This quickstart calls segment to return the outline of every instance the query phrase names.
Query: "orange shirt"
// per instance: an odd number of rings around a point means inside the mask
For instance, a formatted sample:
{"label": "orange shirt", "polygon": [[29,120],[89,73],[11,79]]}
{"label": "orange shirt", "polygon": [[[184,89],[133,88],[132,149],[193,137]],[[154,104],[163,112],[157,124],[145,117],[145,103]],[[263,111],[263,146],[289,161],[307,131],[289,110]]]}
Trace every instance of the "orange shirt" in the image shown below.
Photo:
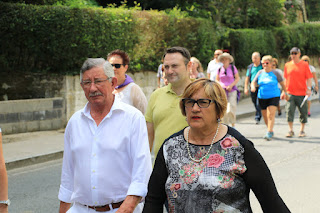
{"label": "orange shirt", "polygon": [[309,66],[307,62],[301,60],[299,63],[295,63],[292,61],[286,63],[284,69],[284,77],[286,80],[286,89],[288,93],[297,96],[305,96],[306,94],[307,87],[306,83],[307,79],[312,78],[313,76],[309,68]]}

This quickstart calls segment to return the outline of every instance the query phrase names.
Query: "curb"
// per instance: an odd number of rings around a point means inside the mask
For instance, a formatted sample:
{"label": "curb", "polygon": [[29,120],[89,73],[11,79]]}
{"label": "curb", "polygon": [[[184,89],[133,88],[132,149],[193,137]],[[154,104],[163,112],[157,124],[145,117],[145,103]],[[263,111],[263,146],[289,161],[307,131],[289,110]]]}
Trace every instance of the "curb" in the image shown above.
{"label": "curb", "polygon": [[59,151],[51,153],[44,154],[36,156],[32,156],[27,158],[10,161],[5,163],[7,171],[8,170],[9,170],[27,166],[45,162],[59,159],[63,157],[63,150],[61,151]]}

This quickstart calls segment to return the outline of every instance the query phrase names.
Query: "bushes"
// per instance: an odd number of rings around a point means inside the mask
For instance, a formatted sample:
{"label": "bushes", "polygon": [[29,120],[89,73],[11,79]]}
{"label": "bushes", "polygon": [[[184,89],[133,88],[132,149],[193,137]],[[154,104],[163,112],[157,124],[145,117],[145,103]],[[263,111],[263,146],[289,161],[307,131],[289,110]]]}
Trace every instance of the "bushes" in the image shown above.
{"label": "bushes", "polygon": [[1,38],[0,69],[5,70],[36,71],[62,73],[77,73],[82,63],[86,57],[105,57],[111,50],[120,49],[127,51],[132,58],[131,71],[150,70],[156,70],[160,62],[163,52],[166,47],[179,45],[187,47],[193,55],[204,61],[208,61],[212,55],[214,48],[214,27],[212,23],[204,19],[179,18],[160,12],[151,12],[128,10],[121,8],[104,9],[100,8],[91,8],[83,9],[58,6],[42,6],[2,3],[0,1],[0,34]]}
{"label": "bushes", "polygon": [[320,24],[295,24],[295,25],[284,27],[274,29],[274,35],[276,39],[277,43],[277,52],[283,57],[287,57],[291,48],[295,46],[301,48],[302,54],[313,55],[320,55]]}
{"label": "bushes", "polygon": [[0,32],[1,40],[0,47],[1,51],[0,56],[0,69],[10,71],[16,70],[25,72],[30,71],[52,72],[61,73],[69,72],[73,73],[78,71],[86,57],[105,57],[109,51],[118,48],[131,51],[137,42],[137,36],[131,33],[134,31],[136,23],[130,12],[126,11],[95,9],[81,9],[64,7],[40,6],[17,4],[8,4],[0,3]]}
{"label": "bushes", "polygon": [[243,68],[251,63],[251,56],[253,52],[258,51],[262,55],[269,54],[274,56],[278,56],[275,51],[276,47],[276,43],[275,39],[270,30],[262,30],[244,29],[242,30],[232,30],[229,34],[230,43],[231,47],[231,52],[235,58],[237,67]]}

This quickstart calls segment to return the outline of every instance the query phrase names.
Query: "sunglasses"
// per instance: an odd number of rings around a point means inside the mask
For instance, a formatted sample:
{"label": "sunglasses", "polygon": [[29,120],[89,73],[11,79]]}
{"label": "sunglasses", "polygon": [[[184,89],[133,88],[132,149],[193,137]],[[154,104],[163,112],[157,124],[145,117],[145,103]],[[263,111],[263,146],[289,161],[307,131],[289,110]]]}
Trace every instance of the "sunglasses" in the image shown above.
{"label": "sunglasses", "polygon": [[291,55],[297,55],[299,53],[297,52],[292,52]]}
{"label": "sunglasses", "polygon": [[125,66],[124,65],[126,64],[111,64],[113,67],[117,68],[117,69],[121,67],[121,65]]}

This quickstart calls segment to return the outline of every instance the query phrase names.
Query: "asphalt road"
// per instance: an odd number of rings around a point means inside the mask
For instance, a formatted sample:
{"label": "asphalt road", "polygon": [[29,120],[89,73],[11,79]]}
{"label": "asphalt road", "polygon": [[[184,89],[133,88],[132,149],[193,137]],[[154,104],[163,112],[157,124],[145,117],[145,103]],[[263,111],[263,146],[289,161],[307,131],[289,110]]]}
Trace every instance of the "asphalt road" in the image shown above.
{"label": "asphalt road", "polygon": [[[237,122],[236,127],[241,133],[254,142],[256,149],[262,154],[270,169],[274,179],[280,195],[291,211],[295,213],[320,212],[320,208],[318,204],[320,187],[319,181],[320,177],[320,104],[318,102],[312,104],[312,115],[306,127],[307,138],[301,138],[295,137],[288,140],[285,136],[288,130],[284,114],[280,117],[276,117],[275,130],[275,138],[271,141],[266,141],[262,138],[266,131],[266,126],[262,123],[255,126],[253,118],[248,118],[242,119]],[[12,170],[8,171],[9,183],[9,192],[12,203],[9,209],[9,213],[53,213],[58,211],[59,203],[57,196],[60,182],[61,166],[61,159],[44,163]],[[251,200],[254,213],[258,213],[262,212],[257,201],[251,192]],[[294,129],[297,136],[299,129],[298,118],[296,113]]]}

